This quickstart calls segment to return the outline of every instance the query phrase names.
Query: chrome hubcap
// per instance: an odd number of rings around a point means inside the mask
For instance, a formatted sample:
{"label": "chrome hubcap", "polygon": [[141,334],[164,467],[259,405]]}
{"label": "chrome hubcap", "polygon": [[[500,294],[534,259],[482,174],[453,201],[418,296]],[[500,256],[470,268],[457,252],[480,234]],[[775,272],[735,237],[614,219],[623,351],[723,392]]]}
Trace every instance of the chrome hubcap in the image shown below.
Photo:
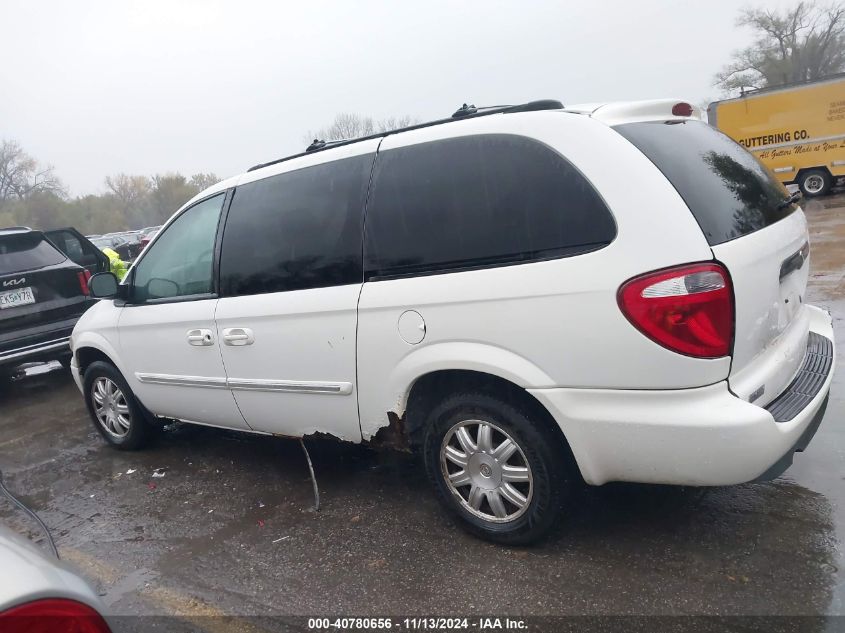
{"label": "chrome hubcap", "polygon": [[451,492],[464,508],[473,514],[487,521],[500,522],[512,521],[524,513],[530,504],[533,492],[533,481],[530,467],[524,454],[513,438],[500,428],[488,422],[480,420],[465,420],[456,424],[447,432],[441,445],[440,460],[442,473]]}
{"label": "chrome hubcap", "polygon": [[104,377],[99,377],[94,382],[91,389],[92,401],[96,418],[105,431],[115,437],[124,437],[128,432],[131,425],[131,416],[126,398],[118,386],[111,379]]}
{"label": "chrome hubcap", "polygon": [[817,193],[823,189],[824,183],[823,179],[819,176],[814,175],[807,178],[804,183],[805,190],[811,193]]}

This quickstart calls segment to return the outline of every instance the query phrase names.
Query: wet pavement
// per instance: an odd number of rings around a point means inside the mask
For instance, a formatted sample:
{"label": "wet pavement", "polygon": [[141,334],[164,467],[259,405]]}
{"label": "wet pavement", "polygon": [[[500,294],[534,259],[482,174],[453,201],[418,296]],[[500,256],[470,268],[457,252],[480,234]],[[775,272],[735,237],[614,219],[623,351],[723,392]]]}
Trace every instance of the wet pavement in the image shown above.
{"label": "wet pavement", "polygon": [[[358,446],[308,440],[320,487],[322,508],[315,513],[307,467],[298,442],[178,425],[164,432],[152,448],[130,454],[107,448],[90,423],[75,384],[57,364],[0,386],[0,464],[7,482],[51,527],[61,554],[101,591],[109,613],[207,615],[229,614],[372,615],[405,614],[669,614],[780,615],[845,614],[845,374],[840,343],[839,366],[825,420],[809,449],[775,482],[711,489],[612,484],[579,492],[552,538],[535,548],[508,548],[488,544],[465,534],[437,507],[419,462],[410,455],[377,452]],[[845,194],[804,205],[812,228],[812,277],[808,300],[832,310],[838,340],[845,343]],[[37,538],[39,533],[0,499],[0,519]]]}

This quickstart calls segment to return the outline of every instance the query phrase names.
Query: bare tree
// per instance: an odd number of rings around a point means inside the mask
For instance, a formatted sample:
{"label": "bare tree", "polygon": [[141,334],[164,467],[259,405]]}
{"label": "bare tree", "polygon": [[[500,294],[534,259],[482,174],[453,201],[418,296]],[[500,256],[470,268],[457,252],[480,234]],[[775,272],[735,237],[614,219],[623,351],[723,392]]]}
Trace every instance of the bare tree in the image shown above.
{"label": "bare tree", "polygon": [[840,0],[834,4],[823,6],[811,1],[801,1],[792,9],[783,12],[749,8],[742,10],[737,20],[737,26],[748,27],[755,32],[756,38],[752,45],[734,53],[732,60],[714,77],[714,84],[726,93],[747,87],[764,87],[817,79],[845,69],[845,2]]}
{"label": "bare tree", "polygon": [[64,196],[64,191],[60,181],[53,173],[53,167],[39,165],[36,160],[24,152],[16,141],[4,140],[0,144],[0,208],[13,199],[21,200],[35,193],[50,192],[60,196]]}
{"label": "bare tree", "polygon": [[111,192],[122,204],[126,208],[131,208],[148,196],[152,189],[152,184],[149,178],[145,176],[121,174],[106,177],[105,182],[107,187]]}
{"label": "bare tree", "polygon": [[407,115],[376,120],[372,117],[353,113],[340,113],[335,118],[333,122],[327,126],[319,129],[314,133],[309,133],[308,139],[333,140],[352,139],[393,130],[415,124],[420,120],[415,117]]}
{"label": "bare tree", "polygon": [[189,184],[197,188],[197,193],[204,190],[220,181],[220,179],[215,173],[197,173],[190,176]]}
{"label": "bare tree", "polygon": [[379,133],[385,132],[414,125],[420,122],[420,118],[409,115],[404,115],[396,117],[393,116],[377,121],[376,125]]}
{"label": "bare tree", "polygon": [[152,210],[152,220],[156,222],[163,222],[175,211],[191,198],[198,193],[197,187],[191,184],[186,177],[178,173],[168,173],[164,174],[157,174],[152,177],[153,187],[150,198]]}

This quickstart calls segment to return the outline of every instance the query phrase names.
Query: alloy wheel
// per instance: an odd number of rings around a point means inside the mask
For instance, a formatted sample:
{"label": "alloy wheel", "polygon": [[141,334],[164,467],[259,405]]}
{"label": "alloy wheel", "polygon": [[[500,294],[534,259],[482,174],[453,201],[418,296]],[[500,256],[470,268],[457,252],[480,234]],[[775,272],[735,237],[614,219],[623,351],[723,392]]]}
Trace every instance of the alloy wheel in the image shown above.
{"label": "alloy wheel", "polygon": [[465,420],[455,424],[446,434],[441,445],[440,460],[443,477],[450,491],[466,510],[484,520],[498,523],[511,521],[519,517],[528,509],[533,493],[533,480],[530,466],[522,450],[513,438],[498,426],[482,420]]}
{"label": "alloy wheel", "polygon": [[99,423],[107,433],[116,438],[122,438],[129,432],[131,425],[131,415],[126,397],[116,383],[107,377],[101,376],[94,381],[91,388],[92,401],[95,415]]}

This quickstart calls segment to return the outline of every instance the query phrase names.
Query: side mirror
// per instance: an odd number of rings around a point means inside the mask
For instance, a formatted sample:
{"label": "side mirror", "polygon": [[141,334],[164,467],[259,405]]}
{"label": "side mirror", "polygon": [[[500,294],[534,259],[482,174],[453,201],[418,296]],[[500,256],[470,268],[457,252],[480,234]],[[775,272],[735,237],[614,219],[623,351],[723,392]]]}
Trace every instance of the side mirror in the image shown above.
{"label": "side mirror", "polygon": [[115,275],[110,272],[102,272],[94,275],[89,279],[88,284],[90,295],[99,299],[105,299],[114,298],[118,292],[118,281]]}

